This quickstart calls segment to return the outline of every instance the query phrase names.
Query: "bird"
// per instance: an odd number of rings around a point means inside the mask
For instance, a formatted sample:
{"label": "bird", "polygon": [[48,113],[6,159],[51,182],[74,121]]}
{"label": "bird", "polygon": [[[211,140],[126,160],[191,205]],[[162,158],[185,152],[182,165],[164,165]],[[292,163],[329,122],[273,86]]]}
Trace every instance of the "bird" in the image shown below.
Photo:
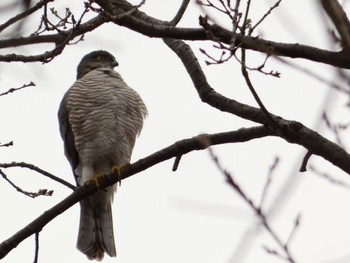
{"label": "bird", "polygon": [[[140,134],[144,120],[148,113],[145,104],[138,93],[126,84],[119,73],[113,69],[119,64],[112,54],[104,50],[97,50],[84,55],[77,68],[77,79],[64,95],[59,106],[58,115],[60,134],[63,140],[65,154],[71,166],[78,187],[93,182],[98,183],[98,177],[129,164],[136,137]],[[112,257],[116,257],[116,251],[113,228],[113,223],[111,206],[116,188],[116,184],[105,189],[100,189],[94,194],[80,201],[80,221],[77,242],[77,248],[91,260],[101,261],[105,253]]]}

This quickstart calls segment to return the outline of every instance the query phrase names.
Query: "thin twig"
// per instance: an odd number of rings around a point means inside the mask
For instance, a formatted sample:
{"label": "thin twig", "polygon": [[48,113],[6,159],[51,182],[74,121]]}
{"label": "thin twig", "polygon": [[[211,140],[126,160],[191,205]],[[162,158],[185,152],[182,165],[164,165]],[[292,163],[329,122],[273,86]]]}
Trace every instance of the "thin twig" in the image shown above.
{"label": "thin twig", "polygon": [[2,31],[11,25],[28,16],[38,10],[43,6],[50,2],[55,1],[53,0],[42,0],[40,1],[32,7],[19,14],[14,17],[10,18],[9,20],[4,23],[0,25],[0,32]]}
{"label": "thin twig", "polygon": [[274,9],[278,7],[282,0],[278,0],[263,16],[256,24],[249,29],[249,31],[248,35],[249,35],[264,21],[271,13]]}
{"label": "thin twig", "polygon": [[270,168],[269,171],[266,182],[265,183],[260,201],[259,207],[262,209],[267,194],[272,181],[273,172],[274,172],[279,162],[279,158],[276,156],[273,163]]}
{"label": "thin twig", "polygon": [[181,5],[175,16],[170,22],[170,24],[174,26],[178,24],[182,18],[187,8],[190,1],[191,0],[183,0]]}
{"label": "thin twig", "polygon": [[2,144],[0,144],[0,147],[9,147],[14,145],[13,141],[10,141],[10,142]]}
{"label": "thin twig", "polygon": [[309,160],[312,155],[312,152],[311,151],[307,151],[307,152],[304,157],[302,161],[301,168],[300,166],[299,172],[306,172],[307,170],[307,165]]}
{"label": "thin twig", "polygon": [[296,231],[300,225],[301,218],[301,214],[298,214],[295,219],[294,222],[294,224],[289,236],[288,236],[287,240],[285,244],[286,247],[288,247],[292,240],[295,235]]}
{"label": "thin twig", "polygon": [[268,222],[266,216],[262,211],[261,207],[256,206],[252,200],[247,195],[233,177],[221,164],[217,156],[216,156],[211,148],[208,149],[209,154],[214,163],[219,170],[224,176],[227,182],[240,196],[249,206],[255,213],[267,231],[271,236],[277,244],[283,251],[285,255],[284,259],[289,262],[294,263],[295,261],[288,248],[288,244],[283,242],[272,228]]}
{"label": "thin twig", "polygon": [[350,190],[350,184],[347,183],[340,180],[336,179],[330,175],[324,172],[322,172],[312,165],[310,165],[309,168],[309,170],[313,172],[315,174],[333,184],[344,188],[348,190]]}
{"label": "thin twig", "polygon": [[174,163],[172,168],[172,172],[173,170],[175,172],[178,168],[182,155],[179,155],[175,157]]}
{"label": "thin twig", "polygon": [[0,96],[3,96],[14,92],[28,87],[35,86],[37,85],[35,83],[31,81],[30,83],[26,84],[24,84],[20,87],[16,88],[12,88],[5,92],[1,93],[0,92]]}
{"label": "thin twig", "polygon": [[262,102],[253,85],[250,79],[248,72],[246,68],[246,53],[245,49],[242,48],[241,50],[242,54],[242,58],[241,60],[242,62],[241,67],[241,71],[244,78],[248,87],[254,98],[257,103],[262,111],[266,116],[269,120],[272,126],[276,129],[281,131],[281,129],[279,125],[274,119],[272,115],[270,113],[266,108]]}
{"label": "thin twig", "polygon": [[36,232],[35,235],[35,248],[34,259],[33,263],[38,263],[39,251],[39,232]]}
{"label": "thin twig", "polygon": [[23,162],[12,162],[10,163],[0,163],[0,168],[11,168],[15,167],[26,168],[37,172],[57,182],[62,184],[71,189],[74,190],[76,187],[68,182],[48,172],[32,164],[30,164]]}
{"label": "thin twig", "polygon": [[0,174],[3,178],[6,181],[14,188],[19,192],[23,194],[32,198],[35,198],[39,196],[52,196],[53,192],[52,190],[42,189],[41,189],[36,192],[29,192],[22,189],[12,182],[2,170],[0,168]]}

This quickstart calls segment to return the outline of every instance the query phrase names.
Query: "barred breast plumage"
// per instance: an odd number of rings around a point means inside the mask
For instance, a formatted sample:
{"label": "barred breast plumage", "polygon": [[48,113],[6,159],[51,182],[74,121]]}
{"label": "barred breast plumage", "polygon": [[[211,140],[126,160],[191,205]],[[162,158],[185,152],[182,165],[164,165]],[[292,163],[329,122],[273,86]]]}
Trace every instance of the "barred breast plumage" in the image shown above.
{"label": "barred breast plumage", "polygon": [[89,164],[103,160],[108,159],[116,165],[121,165],[130,161],[131,152],[134,146],[135,140],[143,125],[143,120],[147,112],[145,105],[137,93],[124,82],[120,74],[109,68],[98,68],[88,73],[74,84],[69,91],[67,99],[67,107],[70,112],[69,118],[75,138],[75,144],[80,156],[81,162]]}

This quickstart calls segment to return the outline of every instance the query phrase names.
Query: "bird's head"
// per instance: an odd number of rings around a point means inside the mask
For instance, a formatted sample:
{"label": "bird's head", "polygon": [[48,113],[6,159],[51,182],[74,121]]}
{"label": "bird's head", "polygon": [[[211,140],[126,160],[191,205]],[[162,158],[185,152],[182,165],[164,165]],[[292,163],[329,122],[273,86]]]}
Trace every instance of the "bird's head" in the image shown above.
{"label": "bird's head", "polygon": [[119,65],[118,64],[118,63],[113,55],[106,51],[102,50],[97,50],[99,51],[94,51],[84,56],[78,66],[77,71],[77,79],[79,79],[92,70],[102,67],[113,68]]}

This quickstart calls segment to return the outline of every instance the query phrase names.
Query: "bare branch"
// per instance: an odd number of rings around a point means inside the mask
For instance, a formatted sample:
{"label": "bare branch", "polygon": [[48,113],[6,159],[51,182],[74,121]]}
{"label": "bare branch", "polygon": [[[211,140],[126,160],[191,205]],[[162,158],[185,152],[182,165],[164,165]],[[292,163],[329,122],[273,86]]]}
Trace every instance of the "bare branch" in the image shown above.
{"label": "bare branch", "polygon": [[75,186],[64,180],[42,169],[32,164],[30,164],[23,162],[13,162],[9,163],[0,163],[0,168],[11,168],[15,167],[26,168],[37,172],[65,186],[73,190],[76,188]]}
{"label": "bare branch", "polygon": [[100,15],[86,22],[79,25],[79,27],[73,28],[65,31],[61,31],[61,33],[44,35],[37,35],[26,37],[10,39],[0,40],[0,49],[3,48],[19,46],[32,44],[43,43],[53,43],[57,46],[51,50],[38,55],[28,56],[23,55],[15,54],[0,55],[0,61],[9,62],[19,61],[24,62],[36,62],[34,61],[48,62],[58,55],[61,54],[66,45],[69,44],[69,41],[75,38],[93,30],[108,21],[101,15]]}
{"label": "bare branch", "polygon": [[267,117],[270,122],[269,125],[273,126],[276,129],[281,131],[281,128],[269,111],[267,110],[256,91],[250,79],[249,74],[246,68],[246,53],[245,49],[242,49],[241,52],[242,52],[242,56],[241,71],[244,78],[248,87],[254,98],[257,103],[262,111]]}
{"label": "bare branch", "polygon": [[294,224],[289,236],[286,241],[285,246],[288,247],[292,240],[295,235],[296,232],[299,226],[300,226],[301,216],[302,215],[298,214],[295,219],[294,222]]}
{"label": "bare branch", "polygon": [[11,142],[10,140],[10,142],[2,144],[0,142],[0,147],[9,147],[14,145],[12,140]]}
{"label": "bare branch", "polygon": [[38,262],[39,252],[39,232],[36,232],[35,235],[35,248],[34,259],[33,263],[37,263]]}
{"label": "bare branch", "polygon": [[6,22],[5,23],[0,25],[0,32],[2,31],[11,25],[28,16],[38,10],[45,5],[50,2],[52,2],[55,0],[40,0],[37,4],[21,13],[10,19]]}
{"label": "bare branch", "polygon": [[[117,24],[123,26],[147,36],[153,37],[169,38],[187,40],[213,40],[212,35],[223,43],[230,44],[232,40],[232,32],[217,25],[213,25],[207,24],[206,28],[181,28],[173,27],[170,23],[153,18],[140,11],[134,9],[133,6],[124,0],[95,0],[105,11],[104,15]],[[262,39],[258,37],[243,36],[237,32],[235,46],[239,45],[243,48],[265,53],[269,55],[282,56],[293,58],[302,58],[317,62],[323,63],[337,67],[346,68],[350,68],[350,57],[342,52],[337,52],[329,51],[305,45],[296,44],[280,43]],[[132,13],[125,14],[125,13],[132,10]],[[109,13],[105,13],[107,9]]]}
{"label": "bare branch", "polygon": [[301,172],[306,172],[307,170],[307,165],[309,160],[312,155],[313,154],[309,151],[307,151],[307,152],[303,158],[301,166],[299,170]]}
{"label": "bare branch", "polygon": [[345,12],[342,7],[337,0],[321,0],[322,5],[324,9],[333,22],[339,33],[344,47],[349,53],[350,51],[350,22]]}
{"label": "bare branch", "polygon": [[172,169],[173,172],[174,170],[174,173],[177,169],[181,160],[182,156],[182,154],[177,156],[176,155]]}
{"label": "bare branch", "polygon": [[275,159],[269,170],[269,171],[266,182],[265,183],[262,194],[260,199],[260,203],[259,206],[261,210],[262,208],[267,194],[272,181],[272,179],[273,173],[277,166],[279,162],[279,158],[277,157],[275,157]]}
{"label": "bare branch", "polygon": [[347,183],[343,181],[336,179],[330,175],[326,173],[321,171],[314,166],[312,165],[309,166],[310,171],[315,172],[313,173],[319,176],[319,177],[324,179],[333,184],[344,188],[348,190],[350,190],[350,184]]}
{"label": "bare branch", "polygon": [[30,83],[26,84],[24,84],[20,87],[16,88],[12,88],[5,92],[1,93],[0,92],[0,96],[2,96],[6,95],[10,93],[12,93],[19,90],[29,87],[33,86],[37,86],[36,85],[35,83],[31,81]]}
{"label": "bare branch", "polygon": [[95,184],[89,184],[82,186],[76,188],[72,194],[50,209],[6,240],[0,243],[0,259],[4,258],[7,254],[26,238],[36,233],[57,216],[62,213],[81,200],[98,191],[116,183],[119,179],[125,179],[150,167],[181,154],[185,154],[195,150],[202,150],[207,147],[203,144],[203,138],[210,143],[210,145],[247,141],[272,135],[271,131],[262,126],[256,126],[258,127],[247,128],[243,128],[236,131],[227,132],[215,134],[204,134],[192,138],[179,141],[132,164],[124,167],[120,169],[120,175],[116,177],[116,174],[112,173],[105,176],[99,177],[99,187]]}
{"label": "bare branch", "polygon": [[282,0],[278,0],[263,16],[254,26],[253,25],[249,31],[249,35],[248,33],[249,36],[263,21],[272,13],[272,11],[278,7]]}
{"label": "bare branch", "polygon": [[170,24],[174,26],[178,24],[183,16],[187,8],[190,1],[191,0],[183,0],[181,5],[178,11],[175,16],[170,22]]}
{"label": "bare branch", "polygon": [[[271,124],[271,121],[260,109],[243,104],[235,100],[227,98],[216,92],[209,84],[197,60],[190,47],[180,40],[168,39],[162,39],[175,53],[181,60],[191,78],[201,100],[213,107],[222,111],[231,113],[242,118],[266,125],[268,128]],[[336,144],[326,139],[316,132],[295,121],[286,120],[276,115],[270,114],[271,116],[283,132],[278,133],[278,135],[290,143],[295,143],[301,145],[307,149],[313,154],[321,156],[350,175],[350,155],[343,149]]]}
{"label": "bare branch", "polygon": [[219,161],[218,157],[216,156],[211,148],[207,148],[212,159],[216,166],[219,170],[224,176],[227,182],[239,195],[249,206],[255,213],[267,231],[278,245],[284,252],[285,256],[284,258],[289,262],[294,263],[295,261],[294,257],[291,254],[288,248],[288,245],[282,241],[282,240],[272,228],[268,222],[267,218],[262,211],[261,207],[256,206],[252,200],[247,195],[233,177],[227,170],[223,168]]}
{"label": "bare branch", "polygon": [[19,192],[23,194],[32,198],[35,198],[39,196],[52,196],[53,192],[52,190],[42,189],[41,189],[36,192],[29,192],[22,189],[12,182],[2,170],[0,170],[0,174],[3,178],[6,181],[14,188]]}

